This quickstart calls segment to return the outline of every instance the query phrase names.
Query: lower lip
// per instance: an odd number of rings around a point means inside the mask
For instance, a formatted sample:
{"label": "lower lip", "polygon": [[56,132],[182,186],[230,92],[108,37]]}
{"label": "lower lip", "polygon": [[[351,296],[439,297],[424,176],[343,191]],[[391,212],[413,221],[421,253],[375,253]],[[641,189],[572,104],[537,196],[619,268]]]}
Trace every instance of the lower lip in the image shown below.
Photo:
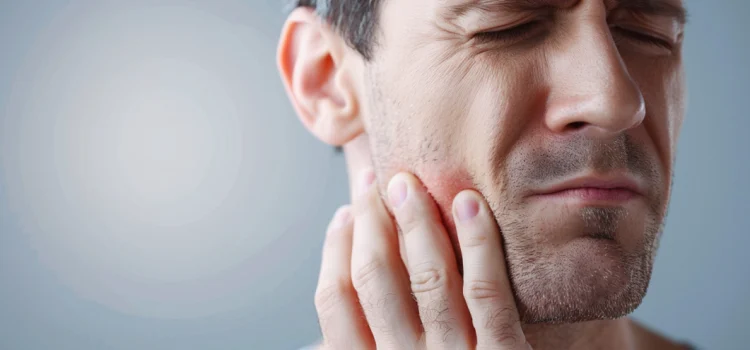
{"label": "lower lip", "polygon": [[540,195],[537,197],[546,198],[553,198],[576,199],[586,201],[611,202],[621,202],[630,200],[636,197],[636,193],[628,189],[620,188],[605,189],[601,188],[575,188],[547,194]]}

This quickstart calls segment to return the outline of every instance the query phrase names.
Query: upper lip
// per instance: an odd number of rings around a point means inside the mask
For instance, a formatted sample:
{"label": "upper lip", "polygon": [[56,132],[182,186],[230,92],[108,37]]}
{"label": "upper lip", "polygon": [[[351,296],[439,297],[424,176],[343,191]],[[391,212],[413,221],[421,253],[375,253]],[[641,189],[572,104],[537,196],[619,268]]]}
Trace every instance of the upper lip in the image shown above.
{"label": "upper lip", "polygon": [[588,176],[578,177],[568,180],[534,191],[533,195],[547,195],[568,190],[588,188],[599,189],[617,189],[628,190],[637,194],[643,194],[642,187],[634,177],[625,175],[604,175],[602,176]]}

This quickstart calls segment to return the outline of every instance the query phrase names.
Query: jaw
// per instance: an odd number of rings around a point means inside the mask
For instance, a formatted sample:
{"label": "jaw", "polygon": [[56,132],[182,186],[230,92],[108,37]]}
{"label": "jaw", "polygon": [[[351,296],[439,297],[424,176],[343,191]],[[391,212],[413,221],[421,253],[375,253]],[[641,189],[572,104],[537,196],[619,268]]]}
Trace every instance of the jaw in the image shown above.
{"label": "jaw", "polygon": [[507,260],[514,292],[525,323],[564,323],[616,318],[632,312],[642,301],[649,283],[660,220],[656,216],[640,217],[629,215],[617,221],[610,221],[616,225],[608,228],[608,235],[598,235],[590,228],[603,229],[592,223],[584,223],[580,217],[571,219],[564,223],[559,222],[542,225],[533,219],[505,221],[501,219]]}

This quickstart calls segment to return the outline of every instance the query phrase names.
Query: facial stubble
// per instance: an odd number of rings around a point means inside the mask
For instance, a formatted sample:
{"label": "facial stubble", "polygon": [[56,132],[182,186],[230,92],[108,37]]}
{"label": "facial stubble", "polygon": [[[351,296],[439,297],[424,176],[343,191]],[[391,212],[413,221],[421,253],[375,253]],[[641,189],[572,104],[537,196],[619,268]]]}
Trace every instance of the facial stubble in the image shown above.
{"label": "facial stubble", "polygon": [[[666,192],[658,163],[648,152],[644,145],[636,142],[625,133],[616,139],[609,141],[592,140],[581,136],[567,139],[564,144],[536,143],[515,153],[506,160],[506,169],[496,187],[504,189],[504,204],[489,201],[503,234],[510,277],[523,322],[528,323],[568,323],[617,318],[631,313],[641,302],[647,291],[656,250],[666,211]],[[598,172],[627,171],[644,179],[648,189],[643,195],[648,205],[641,226],[633,225],[635,218],[622,206],[585,207],[569,213],[579,225],[578,239],[563,244],[555,250],[546,245],[539,244],[539,237],[547,237],[556,233],[535,226],[523,207],[523,189],[569,177],[586,169],[592,169]],[[622,244],[627,239],[637,242],[627,250]]]}
{"label": "facial stubble", "polygon": [[[572,138],[561,144],[537,143],[530,147],[522,148],[528,150],[508,159],[488,157],[492,165],[488,174],[471,174],[476,178],[485,178],[498,179],[491,185],[475,181],[475,188],[487,198],[502,233],[509,274],[522,321],[527,324],[550,323],[569,323],[616,318],[629,314],[641,303],[648,287],[659,236],[666,211],[665,197],[667,193],[658,164],[647,150],[624,133],[613,141],[601,142],[580,137]],[[608,246],[602,259],[615,259],[614,268],[591,267],[588,274],[579,273],[570,262],[557,256],[550,256],[532,238],[551,234],[534,228],[524,210],[519,210],[521,189],[558,179],[588,168],[603,172],[625,169],[647,180],[649,191],[646,195],[648,210],[641,232],[625,232],[620,228],[630,213],[622,207],[585,207],[576,214],[582,225],[583,234]],[[421,147],[415,147],[415,140],[406,134],[416,126],[406,122],[413,115],[393,115],[402,110],[397,103],[387,99],[377,80],[378,74],[370,70],[366,80],[372,83],[368,96],[373,118],[368,121],[370,149],[377,174],[390,173],[394,160],[417,167],[428,168],[444,146],[439,139],[421,140]],[[618,242],[618,235],[634,235],[638,240],[637,249],[625,250]],[[575,250],[573,255],[590,255],[599,253],[588,251],[584,248]],[[434,136],[441,133],[421,129],[419,134]],[[501,192],[499,196],[488,195],[497,190]],[[424,144],[433,145],[425,152]]]}

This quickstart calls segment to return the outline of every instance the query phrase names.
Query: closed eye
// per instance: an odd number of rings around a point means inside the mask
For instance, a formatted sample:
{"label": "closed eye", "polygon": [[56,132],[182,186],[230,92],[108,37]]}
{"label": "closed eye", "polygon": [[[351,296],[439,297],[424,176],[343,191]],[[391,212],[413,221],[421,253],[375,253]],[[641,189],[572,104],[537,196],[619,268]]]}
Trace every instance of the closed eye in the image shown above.
{"label": "closed eye", "polygon": [[668,41],[654,36],[637,31],[615,26],[611,28],[611,29],[614,36],[627,38],[625,39],[630,40],[640,43],[652,45],[669,50],[673,50],[674,45]]}
{"label": "closed eye", "polygon": [[510,43],[524,40],[534,36],[536,34],[542,29],[542,22],[537,20],[524,23],[511,28],[500,30],[496,30],[478,33],[474,35],[475,39],[482,42],[499,42]]}

